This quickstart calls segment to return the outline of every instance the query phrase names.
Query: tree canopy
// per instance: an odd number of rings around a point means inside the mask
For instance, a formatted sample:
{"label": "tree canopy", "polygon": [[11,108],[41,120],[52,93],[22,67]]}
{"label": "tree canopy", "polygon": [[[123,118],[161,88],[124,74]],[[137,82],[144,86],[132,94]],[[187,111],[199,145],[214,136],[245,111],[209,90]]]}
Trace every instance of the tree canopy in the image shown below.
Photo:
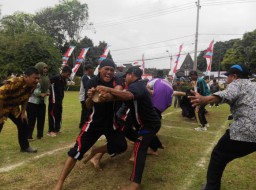
{"label": "tree canopy", "polygon": [[86,26],[92,25],[88,21],[89,14],[88,13],[88,7],[86,3],[82,4],[77,0],[63,0],[59,2],[61,3],[53,7],[45,8],[35,14],[34,18],[35,22],[40,26],[46,30],[48,34],[54,37],[57,41],[59,47],[63,46],[67,42],[76,40],[76,41],[80,40],[80,34],[82,29]]}
{"label": "tree canopy", "polygon": [[242,40],[237,40],[232,47],[233,48],[228,49],[227,53],[226,53],[222,62],[225,68],[229,68],[230,66],[231,65],[237,63],[242,63],[249,67],[254,73],[256,70],[256,30],[244,34]]}
{"label": "tree canopy", "polygon": [[13,15],[7,16],[1,19],[1,25],[2,27],[0,31],[0,76],[4,77],[10,75],[11,73],[20,74],[29,66],[34,66],[37,62],[41,61],[46,62],[49,66],[51,72],[55,72],[58,68],[58,63],[60,63],[61,54],[60,50],[56,47],[54,39],[49,36],[46,32],[33,21],[33,16],[28,14],[22,13],[16,13]]}

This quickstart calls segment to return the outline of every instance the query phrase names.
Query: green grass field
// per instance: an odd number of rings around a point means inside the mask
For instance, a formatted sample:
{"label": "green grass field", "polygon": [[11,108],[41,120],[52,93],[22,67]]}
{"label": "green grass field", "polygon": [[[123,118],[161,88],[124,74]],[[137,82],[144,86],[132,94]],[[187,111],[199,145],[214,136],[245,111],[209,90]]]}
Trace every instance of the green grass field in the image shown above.
{"label": "green grass field", "polygon": [[[166,148],[163,150],[159,150],[159,156],[148,156],[140,190],[199,190],[201,185],[205,181],[207,168],[211,152],[220,137],[228,127],[228,122],[226,119],[229,113],[229,107],[226,105],[222,105],[217,108],[215,107],[211,108],[207,107],[208,112],[207,119],[211,126],[208,131],[198,132],[193,129],[197,126],[196,121],[181,117],[181,109],[170,108],[163,114],[162,127],[158,135]],[[79,131],[78,126],[80,118],[80,103],[78,99],[78,92],[67,92],[64,99],[63,118],[62,129],[63,133],[54,138],[47,136],[48,123],[46,120],[44,138],[31,142],[31,146],[38,148],[39,152],[35,154],[20,153],[17,138],[17,130],[13,123],[9,121],[6,123],[0,136],[0,190],[52,190],[61,171],[69,149],[74,143]],[[130,143],[126,152],[111,159],[106,154],[102,161],[103,171],[96,171],[89,162],[86,166],[79,162],[66,180],[63,190],[113,190],[121,186],[128,184],[132,168],[132,164],[128,160],[131,154],[132,146]],[[222,181],[222,190],[256,190],[256,185],[254,182],[256,159],[256,155],[254,154],[248,156],[234,161],[229,164],[226,169]],[[97,143],[104,143],[104,141],[100,141]]]}

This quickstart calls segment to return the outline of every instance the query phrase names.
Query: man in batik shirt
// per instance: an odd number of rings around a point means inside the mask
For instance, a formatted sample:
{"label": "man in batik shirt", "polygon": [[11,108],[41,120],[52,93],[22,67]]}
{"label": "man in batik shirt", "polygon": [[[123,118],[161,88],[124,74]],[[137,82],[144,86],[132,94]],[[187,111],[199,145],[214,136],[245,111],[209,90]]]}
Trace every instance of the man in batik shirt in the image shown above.
{"label": "man in batik shirt", "polygon": [[[27,138],[28,128],[27,123],[26,108],[28,100],[31,95],[36,87],[40,77],[39,72],[36,68],[30,67],[25,71],[24,76],[12,78],[4,82],[4,83],[0,88],[0,129],[2,129],[5,119],[9,118],[16,124],[18,131],[18,139],[20,147],[21,152],[35,153],[37,150],[29,146],[29,143]],[[21,109],[18,107],[21,106]]]}
{"label": "man in batik shirt", "polygon": [[221,185],[221,178],[224,170],[227,164],[233,160],[247,155],[256,151],[256,100],[255,96],[256,92],[256,84],[251,82],[248,78],[249,74],[248,70],[242,65],[237,64],[232,66],[228,72],[226,73],[228,86],[225,90],[221,91],[215,93],[210,96],[202,96],[195,92],[195,96],[191,96],[191,102],[194,106],[201,105],[205,105],[209,103],[222,103],[224,102],[230,104],[230,109],[234,119],[234,121],[226,132],[221,138],[213,150],[208,168],[207,177],[207,183],[204,189],[207,190],[219,190]]}

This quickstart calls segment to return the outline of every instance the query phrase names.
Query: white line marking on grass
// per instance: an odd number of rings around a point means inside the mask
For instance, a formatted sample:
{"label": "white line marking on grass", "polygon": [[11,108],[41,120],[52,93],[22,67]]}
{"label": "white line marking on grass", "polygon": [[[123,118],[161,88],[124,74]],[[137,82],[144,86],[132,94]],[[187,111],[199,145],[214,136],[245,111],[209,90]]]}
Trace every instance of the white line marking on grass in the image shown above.
{"label": "white line marking on grass", "polygon": [[[195,131],[195,129],[194,128],[180,127],[173,126],[162,124],[162,128],[163,127],[171,129],[177,129],[184,130]],[[200,133],[214,133],[214,134],[217,132],[206,130],[208,131],[197,131],[198,133],[202,132]]]}
{"label": "white line marking on grass", "polygon": [[[39,155],[37,155],[31,158],[26,161],[24,161],[14,164],[0,168],[0,173],[6,172],[16,169],[18,167],[23,166],[23,165],[31,162],[35,160],[37,160],[43,157],[54,154],[55,153],[71,147],[75,144],[73,143],[69,145],[61,148],[55,149],[51,151],[46,152]],[[104,140],[105,138],[105,136],[101,136],[98,140]]]}
{"label": "white line marking on grass", "polygon": [[171,115],[175,113],[182,111],[180,110],[176,110],[174,111],[168,112],[162,115],[162,119],[165,119],[167,117],[165,116]]}
{"label": "white line marking on grass", "polygon": [[[203,154],[204,155],[196,164],[196,166],[200,167],[205,168],[206,164],[206,161],[210,152],[214,149],[213,148],[216,144],[223,132],[222,133],[222,129],[226,127],[229,122],[230,121],[225,121],[223,125],[222,124],[220,128],[217,132],[215,138],[205,151]],[[191,171],[184,179],[183,187],[179,188],[180,189],[190,189],[191,184],[195,177],[195,176],[199,173],[191,169]]]}
{"label": "white line marking on grass", "polygon": [[26,164],[35,160],[37,160],[45,156],[50,155],[51,155],[57,152],[71,147],[74,143],[72,143],[72,144],[65,147],[60,148],[50,151],[43,153],[39,155],[35,156],[31,158],[26,161],[20,162],[15,164],[0,168],[0,173],[7,172],[17,168],[18,167],[22,166],[22,165]]}

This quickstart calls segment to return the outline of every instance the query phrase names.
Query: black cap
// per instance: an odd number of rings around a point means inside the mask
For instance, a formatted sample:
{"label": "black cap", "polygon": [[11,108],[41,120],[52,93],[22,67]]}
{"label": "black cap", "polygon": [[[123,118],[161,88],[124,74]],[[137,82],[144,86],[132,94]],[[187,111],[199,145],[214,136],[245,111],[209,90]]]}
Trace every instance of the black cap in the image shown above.
{"label": "black cap", "polygon": [[143,73],[141,69],[137,66],[133,66],[129,68],[126,72],[126,74],[134,74],[136,77],[141,78],[141,77]]}
{"label": "black cap", "polygon": [[100,64],[99,68],[101,68],[107,66],[113,67],[115,70],[115,66],[116,66],[114,62],[112,61],[114,60],[108,59],[104,59]]}
{"label": "black cap", "polygon": [[235,74],[239,77],[243,77],[248,78],[248,75],[250,75],[250,73],[248,69],[243,65],[239,64],[234,64],[236,65],[232,65],[229,70],[225,73],[223,74],[227,76],[231,74]]}

